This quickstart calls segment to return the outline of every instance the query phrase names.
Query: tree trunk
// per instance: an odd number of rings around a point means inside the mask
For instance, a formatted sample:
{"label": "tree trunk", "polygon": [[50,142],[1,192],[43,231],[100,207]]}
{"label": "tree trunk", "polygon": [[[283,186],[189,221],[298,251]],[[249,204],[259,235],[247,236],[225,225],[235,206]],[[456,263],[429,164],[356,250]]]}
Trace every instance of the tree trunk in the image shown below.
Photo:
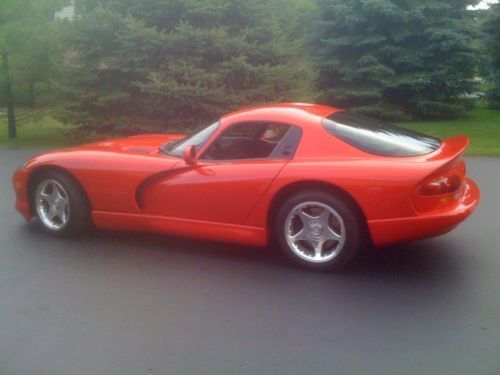
{"label": "tree trunk", "polygon": [[8,121],[8,138],[15,138],[17,137],[15,117],[11,83],[10,79],[8,57],[8,53],[3,50],[2,55],[3,68],[5,73],[5,87],[6,101]]}

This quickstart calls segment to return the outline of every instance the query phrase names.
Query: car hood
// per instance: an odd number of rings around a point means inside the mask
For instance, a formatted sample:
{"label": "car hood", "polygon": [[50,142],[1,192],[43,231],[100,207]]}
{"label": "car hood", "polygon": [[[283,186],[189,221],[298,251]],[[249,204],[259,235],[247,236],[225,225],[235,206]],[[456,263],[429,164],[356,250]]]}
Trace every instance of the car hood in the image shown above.
{"label": "car hood", "polygon": [[[24,163],[23,168],[30,169],[45,165],[50,165],[57,166],[71,170],[76,167],[94,168],[98,167],[105,168],[109,165],[117,166],[117,163],[122,162],[127,165],[133,161],[141,163],[160,163],[159,169],[164,170],[168,164],[166,161],[171,158],[171,163],[175,164],[179,159],[162,154],[159,149],[162,144],[184,138],[184,134],[148,134],[116,139],[104,140],[63,149],[53,150],[36,156]],[[99,160],[97,165],[95,160]]]}
{"label": "car hood", "polygon": [[99,141],[75,147],[72,149],[104,151],[123,153],[146,154],[157,153],[160,146],[170,141],[174,141],[183,138],[187,135],[181,134],[147,134],[143,135],[139,135],[123,138]]}

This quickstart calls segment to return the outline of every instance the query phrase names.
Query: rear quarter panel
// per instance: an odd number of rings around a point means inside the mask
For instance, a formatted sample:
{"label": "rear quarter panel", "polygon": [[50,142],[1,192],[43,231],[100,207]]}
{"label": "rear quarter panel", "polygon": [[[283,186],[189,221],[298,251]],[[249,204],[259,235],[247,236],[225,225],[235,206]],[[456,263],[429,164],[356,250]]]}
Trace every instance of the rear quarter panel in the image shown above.
{"label": "rear quarter panel", "polygon": [[301,142],[294,157],[283,169],[247,219],[247,225],[266,226],[272,201],[280,191],[291,184],[305,181],[326,183],[343,190],[353,198],[362,210],[367,221],[411,217],[418,215],[413,200],[415,190],[425,178],[454,162],[467,145],[467,137],[459,136],[445,140],[442,147],[432,153],[415,157],[389,157],[370,154],[360,150],[338,139],[326,131],[321,124],[321,117],[316,117],[304,130]]}
{"label": "rear quarter panel", "polygon": [[287,164],[247,220],[247,224],[257,226],[266,225],[269,208],[273,199],[280,190],[293,183],[305,181],[311,182],[311,187],[315,181],[325,183],[341,189],[351,196],[359,205],[367,220],[375,220],[411,216],[415,215],[411,193],[420,180],[429,173],[429,166],[419,163],[399,160],[393,161],[385,158],[365,159],[347,157],[329,161],[310,159],[294,160]]}

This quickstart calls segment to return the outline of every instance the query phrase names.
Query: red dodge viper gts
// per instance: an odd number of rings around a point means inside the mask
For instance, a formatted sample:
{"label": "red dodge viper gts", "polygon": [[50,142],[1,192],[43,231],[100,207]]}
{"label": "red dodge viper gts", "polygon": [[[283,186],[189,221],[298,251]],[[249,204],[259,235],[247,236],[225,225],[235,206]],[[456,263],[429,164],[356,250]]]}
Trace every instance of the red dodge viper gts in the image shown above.
{"label": "red dodge viper gts", "polygon": [[291,261],[313,268],[337,268],[349,261],[364,244],[380,246],[438,235],[448,232],[472,213],[479,201],[479,189],[467,176],[463,153],[468,143],[467,136],[457,136],[441,140],[329,106],[298,103],[287,103],[241,110],[227,115],[192,136],[173,134],[150,134],[103,141],[46,153],[29,160],[14,173],[13,183],[17,198],[16,209],[28,220],[35,216],[46,231],[56,235],[75,235],[92,226],[102,229],[148,231],[260,246],[275,243]]}

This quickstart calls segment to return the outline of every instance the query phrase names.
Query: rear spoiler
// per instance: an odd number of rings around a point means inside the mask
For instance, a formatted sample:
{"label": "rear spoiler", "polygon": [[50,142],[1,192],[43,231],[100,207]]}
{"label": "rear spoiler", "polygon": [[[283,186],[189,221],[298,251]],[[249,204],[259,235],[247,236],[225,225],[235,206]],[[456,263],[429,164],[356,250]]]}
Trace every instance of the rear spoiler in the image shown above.
{"label": "rear spoiler", "polygon": [[446,138],[442,142],[441,146],[426,160],[431,161],[443,161],[447,162],[459,156],[464,152],[467,147],[469,143],[469,138],[465,135],[460,135],[452,137]]}
{"label": "rear spoiler", "polygon": [[437,175],[448,169],[453,168],[460,162],[462,153],[465,151],[469,143],[469,138],[464,135],[460,135],[443,139],[440,147],[425,159],[428,173],[425,178],[428,178],[433,175]]}

